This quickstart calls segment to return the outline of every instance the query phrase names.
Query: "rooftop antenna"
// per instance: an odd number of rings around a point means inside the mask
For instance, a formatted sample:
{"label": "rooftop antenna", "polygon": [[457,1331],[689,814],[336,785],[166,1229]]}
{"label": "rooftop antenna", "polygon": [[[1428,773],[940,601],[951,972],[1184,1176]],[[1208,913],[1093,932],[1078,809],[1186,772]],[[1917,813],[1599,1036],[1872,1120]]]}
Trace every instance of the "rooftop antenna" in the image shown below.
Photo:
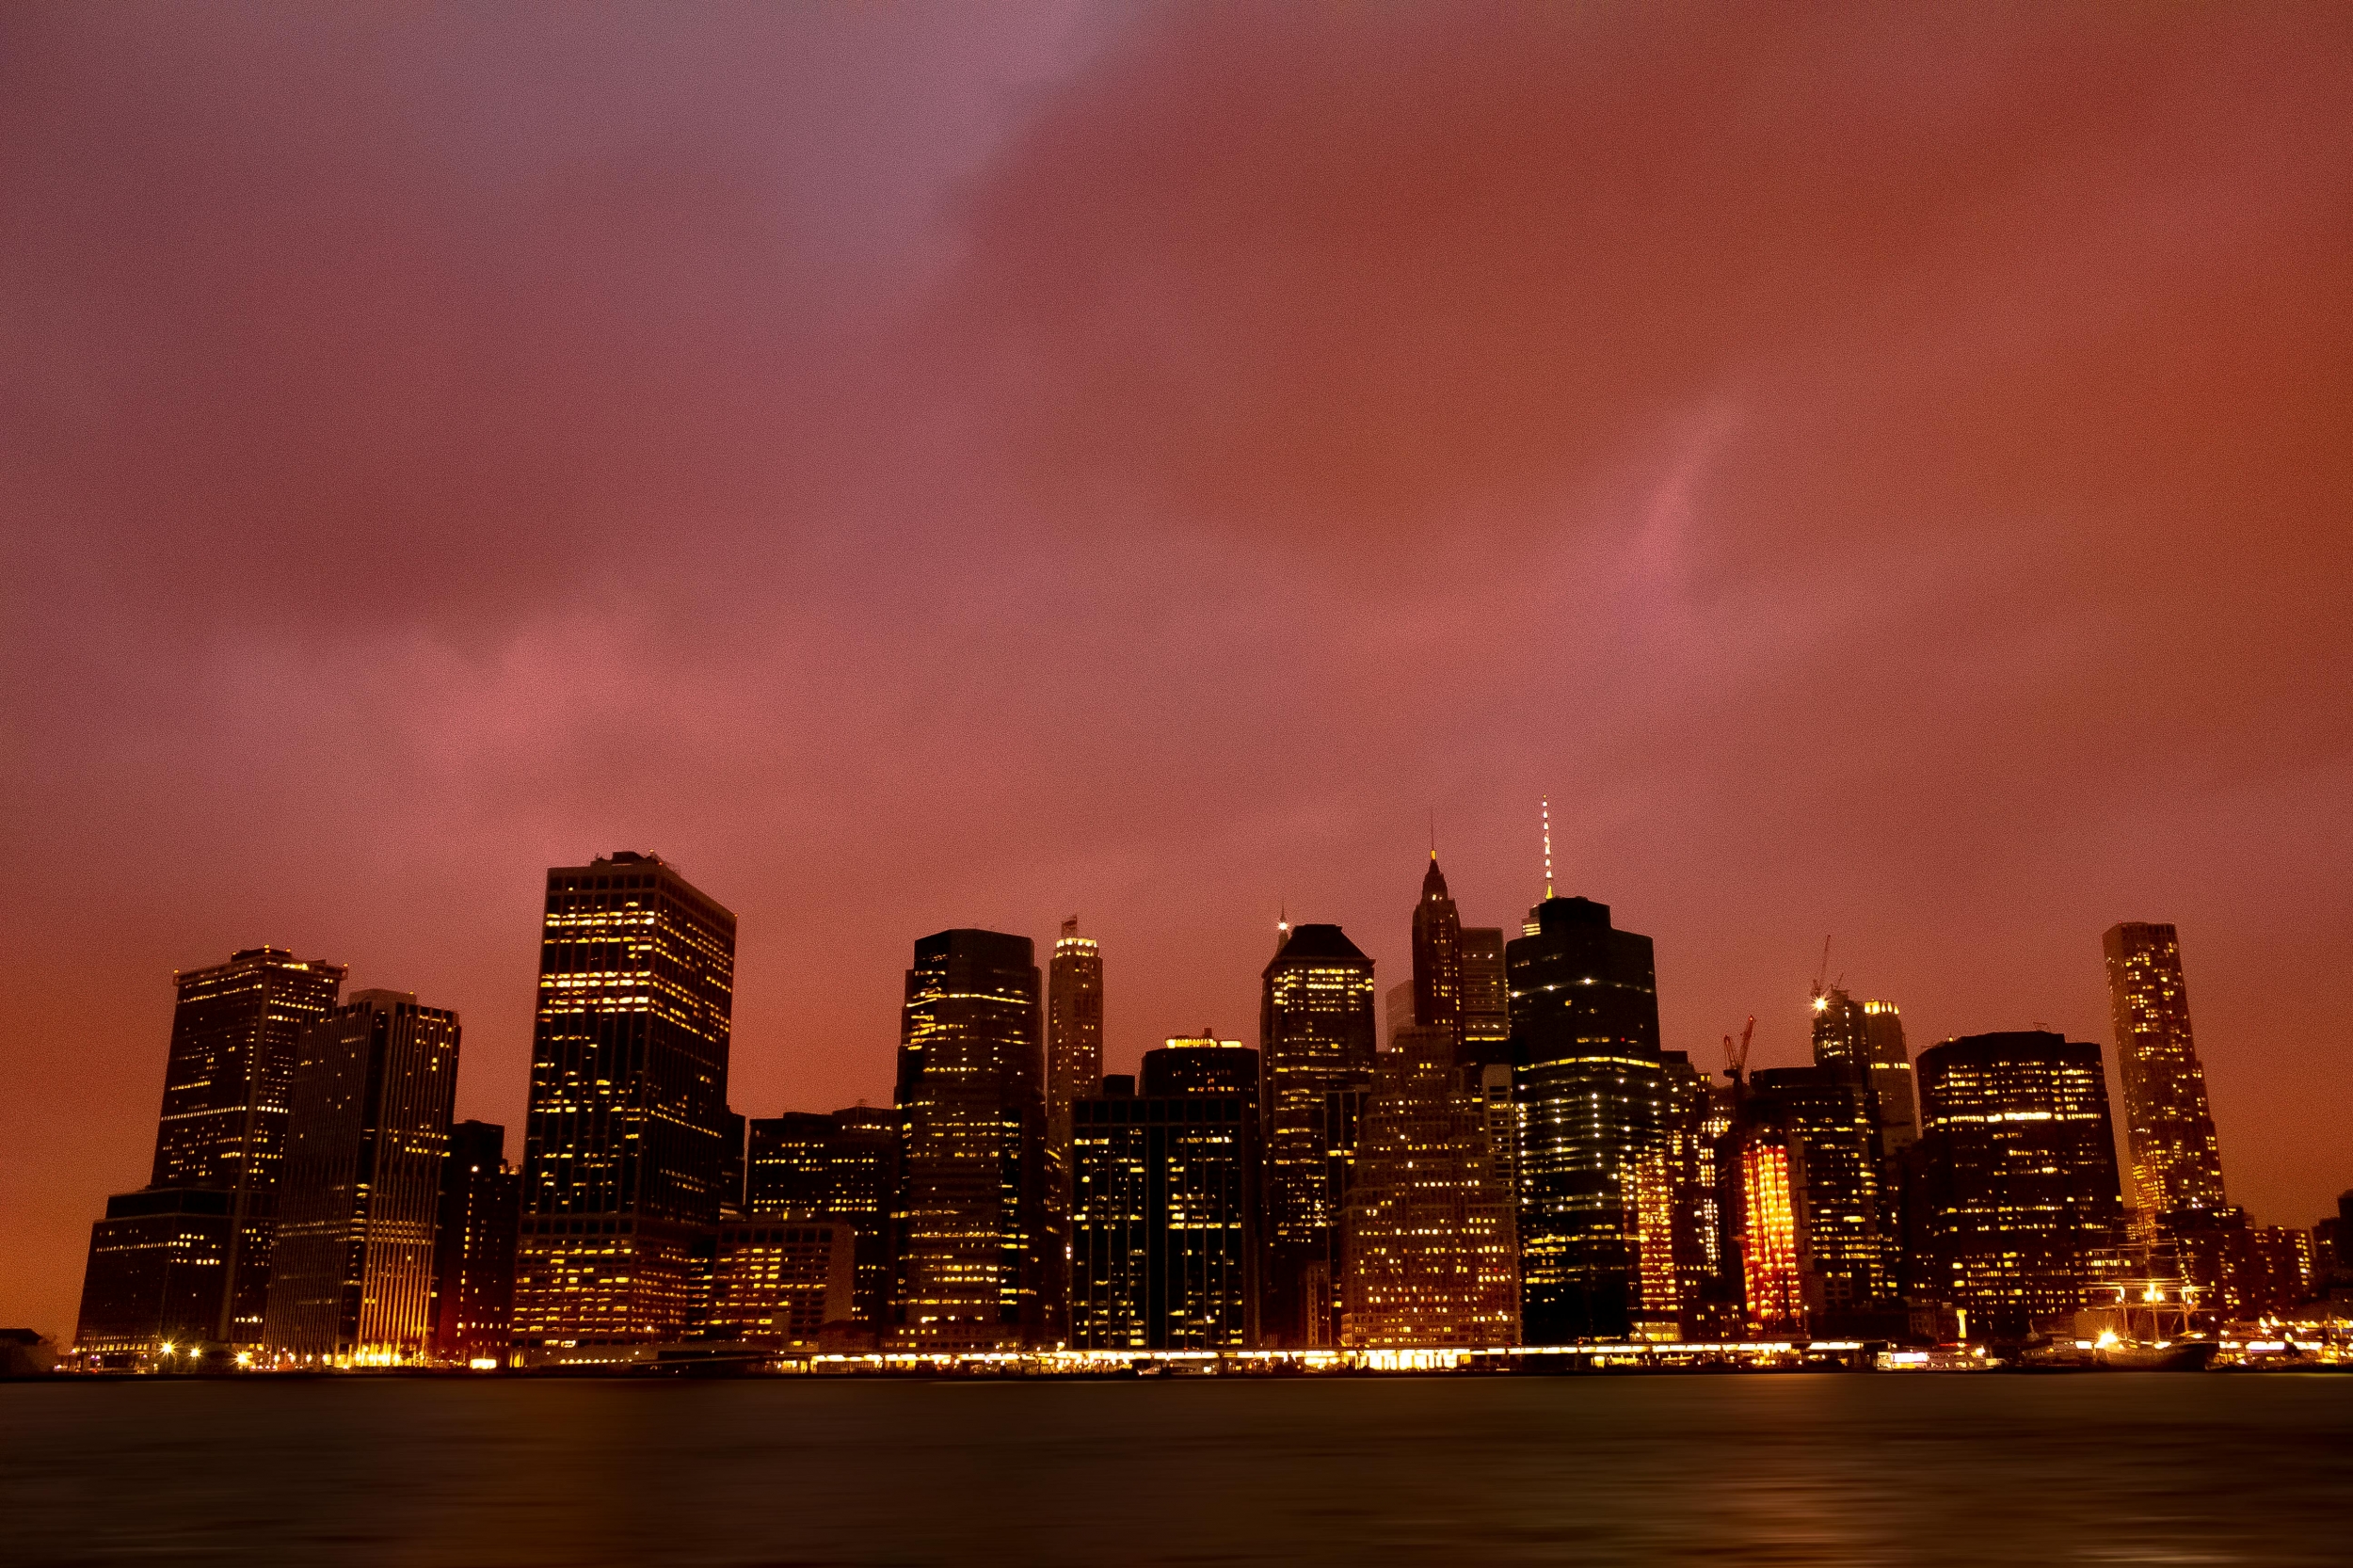
{"label": "rooftop antenna", "polygon": [[1430,849],[1431,858],[1434,862],[1436,858],[1434,845],[1434,807],[1430,810]]}
{"label": "rooftop antenna", "polygon": [[1542,802],[1542,829],[1544,860],[1545,896],[1547,901],[1554,897],[1553,885],[1552,856],[1550,843],[1548,797],[1543,797]]}
{"label": "rooftop antenna", "polygon": [[1277,944],[1275,952],[1279,955],[1287,942],[1290,928],[1288,920],[1287,903],[1278,904]]}
{"label": "rooftop antenna", "polygon": [[1075,914],[1062,921],[1061,937],[1069,938],[1076,936],[1079,923],[1079,917]]}

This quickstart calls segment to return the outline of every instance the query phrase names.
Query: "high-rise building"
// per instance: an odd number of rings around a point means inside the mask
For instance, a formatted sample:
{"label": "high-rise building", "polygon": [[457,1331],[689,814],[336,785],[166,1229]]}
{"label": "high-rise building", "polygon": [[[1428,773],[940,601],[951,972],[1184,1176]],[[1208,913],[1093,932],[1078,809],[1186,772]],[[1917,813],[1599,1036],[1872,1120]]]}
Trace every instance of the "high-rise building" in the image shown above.
{"label": "high-rise building", "polygon": [[747,1123],[745,1116],[728,1110],[723,1119],[720,1179],[720,1214],[728,1218],[741,1217],[745,1211]]}
{"label": "high-rise building", "polygon": [[1662,1148],[1667,1090],[1661,1064],[1651,938],[1612,928],[1608,905],[1577,898],[1548,898],[1530,911],[1529,933],[1507,944],[1515,1084],[1521,1116],[1518,1176],[1523,1338],[1531,1345],[1625,1336],[1644,1309],[1638,1242],[1638,1166]]}
{"label": "high-rise building", "polygon": [[1880,1152],[1883,1159],[1893,1160],[1918,1139],[1918,1120],[1913,1073],[1898,1008],[1891,1000],[1867,1000],[1863,1004],[1871,1110],[1877,1125]]}
{"label": "high-rise building", "polygon": [[1030,938],[960,928],[920,938],[907,974],[896,1090],[902,1131],[890,1339],[902,1349],[955,1352],[1018,1348],[1046,1336],[1041,1288],[1054,1240],[1047,1205],[1045,1064],[1039,977]]}
{"label": "high-rise building", "polygon": [[1287,926],[1276,954],[1263,970],[1260,1028],[1269,1252],[1265,1333],[1287,1347],[1336,1344],[1338,1326],[1335,1287],[1342,1276],[1345,1164],[1353,1128],[1340,1126],[1362,1102],[1376,1052],[1374,964],[1335,924]]}
{"label": "high-rise building", "polygon": [[1096,1094],[1103,1072],[1103,970],[1098,943],[1079,935],[1076,916],[1064,921],[1048,966],[1047,1007],[1047,1142],[1048,1222],[1051,1229],[1045,1283],[1048,1293],[1044,1313],[1049,1337],[1063,1338],[1066,1327],[1069,1258],[1068,1224],[1072,1200],[1071,1103],[1076,1097]]}
{"label": "high-rise building", "polygon": [[1510,1066],[1509,982],[1506,965],[1504,934],[1499,927],[1462,927],[1461,932],[1464,1060],[1481,1065]]}
{"label": "high-rise building", "polygon": [[1453,1030],[1460,1038],[1463,1021],[1464,978],[1462,925],[1433,850],[1412,920],[1412,972],[1415,1025]]}
{"label": "high-rise building", "polygon": [[2227,1206],[2216,1133],[2192,1032],[2175,926],[2165,923],[2122,922],[2106,931],[2104,943],[2118,1065],[2127,1131],[2130,1204],[2149,1220],[2176,1209],[2218,1209]]}
{"label": "high-rise building", "polygon": [[1258,1340],[1258,1054],[1204,1032],[1203,1037],[1177,1038],[1144,1056],[1143,1095],[1125,1075],[1105,1079],[1101,1095],[1074,1101],[1074,1192],[1070,1343],[1081,1349],[1195,1350],[1247,1348]]}
{"label": "high-rise building", "polygon": [[1972,1332],[2010,1335],[2027,1333],[2037,1320],[2086,1306],[2086,1292],[2112,1270],[2121,1238],[2116,1150],[2099,1048],[2043,1031],[1958,1037],[1923,1052],[1917,1064],[1923,1117],[1923,1196],[1935,1281],[1942,1298],[1963,1312]]}
{"label": "high-rise building", "polygon": [[855,1286],[855,1243],[851,1226],[829,1221],[789,1221],[778,1217],[754,1215],[722,1221],[714,1233],[710,1307],[700,1332],[712,1338],[742,1340],[802,1352],[819,1350],[824,1326],[852,1319]]}
{"label": "high-rise building", "polygon": [[1740,1206],[1739,1253],[1749,1328],[1762,1334],[1802,1332],[1806,1309],[1793,1172],[1798,1156],[1787,1130],[1768,1127],[1743,1129],[1737,1144]]}
{"label": "high-rise building", "polygon": [[462,1120],[452,1125],[440,1178],[434,1262],[433,1355],[442,1361],[504,1360],[511,1338],[516,1255],[520,1208],[521,1174],[504,1160],[504,1128],[496,1124]]}
{"label": "high-rise building", "polygon": [[1344,1338],[1352,1344],[1390,1347],[1479,1347],[1516,1343],[1518,1328],[1517,1256],[1511,1191],[1491,1149],[1485,1107],[1456,1064],[1457,1026],[1440,1022],[1403,1029],[1378,1058],[1358,1143],[1347,1215]]}
{"label": "high-rise building", "polygon": [[[177,996],[151,1182],[145,1194],[119,1194],[94,1226],[82,1315],[88,1340],[128,1354],[170,1339],[181,1352],[190,1344],[257,1344],[266,1303],[285,1127],[302,1031],[332,1010],[345,971],[341,966],[296,959],[287,951],[264,947],[238,952],[225,964],[175,974]],[[159,1190],[191,1194],[175,1199],[152,1196]]]}
{"label": "high-rise building", "polygon": [[880,1327],[886,1311],[890,1277],[890,1213],[897,1179],[898,1116],[892,1111],[857,1105],[825,1115],[797,1112],[750,1122],[747,1212],[752,1217],[831,1222],[846,1228],[852,1236],[854,1281],[850,1320],[871,1329]]}
{"label": "high-rise building", "polygon": [[1671,1249],[1674,1272],[1674,1316],[1682,1336],[1713,1336],[1725,1327],[1720,1308],[1730,1297],[1721,1288],[1723,1266],[1717,1146],[1729,1123],[1718,1124],[1720,1099],[1705,1075],[1682,1051],[1661,1051],[1661,1061],[1667,1092],[1662,1153],[1670,1184]]}
{"label": "high-rise building", "polygon": [[1773,1131],[1786,1157],[1786,1176],[1795,1224],[1799,1268],[1811,1323],[1817,1328],[1836,1327],[1838,1318],[1879,1308],[1891,1296],[1882,1228],[1877,1128],[1867,1105],[1867,1080],[1849,1064],[1759,1070],[1750,1075],[1746,1112],[1750,1127]]}
{"label": "high-rise building", "polygon": [[419,1005],[413,994],[373,988],[354,993],[328,1016],[304,1030],[288,1120],[275,1251],[262,1340],[279,1357],[336,1364],[390,1365],[424,1360],[431,1352],[437,1226],[460,1048],[460,1023],[455,1012]]}
{"label": "high-rise building", "polygon": [[706,1286],[711,1228],[722,1218],[728,1117],[727,1092],[736,918],[657,856],[622,851],[584,866],[553,868],[548,872],[527,1128],[514,1332],[521,1347],[645,1343],[680,1338],[692,1322]]}

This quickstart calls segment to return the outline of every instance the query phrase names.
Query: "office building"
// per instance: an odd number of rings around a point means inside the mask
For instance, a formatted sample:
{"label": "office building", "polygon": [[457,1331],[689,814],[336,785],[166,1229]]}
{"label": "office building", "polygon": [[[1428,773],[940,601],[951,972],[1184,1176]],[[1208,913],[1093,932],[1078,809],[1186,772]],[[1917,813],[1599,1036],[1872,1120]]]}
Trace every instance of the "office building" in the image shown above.
{"label": "office building", "polygon": [[833,1192],[833,1144],[840,1125],[833,1114],[788,1112],[776,1117],[749,1120],[746,1169],[746,1212],[753,1217],[810,1220],[830,1218]]}
{"label": "office building", "polygon": [[1465,927],[1461,929],[1463,1058],[1468,1064],[1510,1066],[1509,985],[1506,964],[1504,933],[1499,927]]}
{"label": "office building", "polygon": [[1933,1280],[1943,1300],[1962,1311],[1972,1333],[2008,1336],[2028,1333],[2037,1321],[2086,1306],[2086,1293],[2115,1269],[2121,1219],[2113,1131],[2099,1048],[2043,1031],[1962,1036],[1924,1051],[1918,1063],[1922,1122],[1924,1206]]}
{"label": "office building", "polygon": [[1856,1001],[1846,990],[1834,987],[1817,994],[1813,1002],[1813,1051],[1816,1067],[1838,1071],[1851,1078],[1863,1089],[1865,1108],[1872,1123],[1875,1153],[1883,1165],[1917,1138],[1917,1126],[1912,1071],[1898,1011],[1893,1003],[1880,1000]]}
{"label": "office building", "polygon": [[2162,923],[2122,922],[2106,931],[2104,942],[2118,1070],[2127,1133],[2129,1202],[2147,1221],[2177,1209],[2217,1209],[2227,1206],[2216,1133],[2193,1036],[2175,927]]}
{"label": "office building", "polygon": [[710,1303],[700,1333],[709,1338],[737,1340],[804,1353],[818,1351],[824,1327],[852,1319],[855,1288],[855,1240],[850,1226],[828,1221],[794,1221],[776,1216],[749,1215],[720,1222],[714,1235]]}
{"label": "office building", "polygon": [[1259,1272],[1257,1052],[1205,1036],[1175,1039],[1144,1055],[1142,1095],[1125,1074],[1105,1079],[1100,1095],[1074,1101],[1074,1187],[1070,1344],[1080,1349],[1189,1350],[1241,1349],[1257,1344]]}
{"label": "office building", "polygon": [[828,1114],[794,1112],[750,1122],[746,1214],[753,1217],[830,1222],[847,1227],[853,1239],[854,1291],[849,1320],[873,1330],[884,1322],[890,1271],[890,1210],[897,1180],[898,1116],[893,1111],[859,1105]]}
{"label": "office building", "polygon": [[1819,1329],[1840,1330],[1839,1319],[1878,1308],[1890,1299],[1887,1250],[1881,1227],[1881,1196],[1876,1125],[1868,1108],[1868,1080],[1848,1064],[1814,1067],[1758,1070],[1750,1075],[1746,1114],[1751,1127],[1774,1130],[1786,1156],[1786,1181],[1794,1215],[1799,1267],[1811,1322]]}
{"label": "office building", "polygon": [[895,1274],[889,1339],[897,1349],[951,1352],[1016,1349],[1046,1338],[1041,1287],[1054,1240],[1047,1204],[1045,1060],[1039,977],[1030,938],[962,928],[919,939],[906,981],[896,1091],[902,1131],[899,1186],[893,1213]]}
{"label": "office building", "polygon": [[1261,1113],[1267,1150],[1266,1194],[1270,1251],[1264,1333],[1288,1348],[1335,1344],[1338,1328],[1336,1285],[1343,1275],[1344,1189],[1353,1154],[1353,1118],[1360,1112],[1375,1056],[1374,965],[1335,924],[1286,926],[1276,954],[1262,972],[1260,1034],[1262,1067]]}
{"label": "office building", "polygon": [[[93,1229],[83,1311],[92,1332],[120,1354],[170,1339],[182,1353],[188,1344],[257,1344],[265,1309],[286,1121],[302,1031],[332,1010],[345,971],[340,966],[296,959],[287,951],[264,947],[238,952],[223,964],[175,974],[176,998],[156,1144],[147,1193],[116,1195]],[[221,1198],[149,1196],[158,1191],[221,1193]],[[149,1331],[139,1324],[150,1306],[160,1314]],[[200,1321],[203,1299],[211,1302],[212,1318]]]}
{"label": "office building", "polygon": [[[1661,1051],[1661,1064],[1666,1088],[1662,1153],[1669,1184],[1670,1249],[1673,1271],[1673,1317],[1680,1336],[1716,1337],[1725,1328],[1723,1306],[1735,1297],[1722,1288],[1724,1267],[1720,1193],[1722,1184],[1717,1162],[1719,1143],[1729,1127],[1728,1097],[1720,1096],[1705,1074],[1681,1051]],[[1655,1324],[1661,1316],[1653,1305],[1647,1313]]]}
{"label": "office building", "polygon": [[1045,1312],[1050,1338],[1063,1338],[1066,1328],[1071,1168],[1071,1103],[1075,1098],[1097,1093],[1103,1071],[1103,969],[1098,942],[1079,935],[1076,916],[1064,921],[1048,967],[1047,1006],[1047,1149],[1049,1223],[1052,1232],[1046,1280],[1048,1295]]}
{"label": "office building", "polygon": [[584,866],[553,868],[548,872],[527,1126],[514,1331],[519,1347],[644,1344],[681,1338],[702,1303],[710,1237],[724,1207],[729,1112],[726,1105],[736,918],[655,856],[619,852]]}
{"label": "office building", "polygon": [[424,1360],[431,1352],[437,1228],[460,1048],[460,1023],[455,1012],[419,1005],[411,992],[360,990],[303,1032],[288,1122],[274,1258],[263,1335],[264,1349],[275,1358],[330,1364],[393,1365]]}
{"label": "office building", "polygon": [[1521,1118],[1518,1182],[1523,1338],[1529,1344],[1566,1344],[1581,1338],[1617,1339],[1630,1333],[1643,1306],[1636,1230],[1637,1166],[1663,1147],[1667,1088],[1661,1064],[1651,940],[1611,926],[1609,906],[1579,898],[1548,898],[1530,911],[1529,933],[1506,944],[1515,1086]]}
{"label": "office building", "polygon": [[522,1174],[505,1161],[504,1127],[477,1121],[454,1122],[440,1181],[439,1215],[436,1228],[432,1320],[434,1357],[444,1362],[504,1361],[510,1344]]}
{"label": "office building", "polygon": [[1457,1027],[1449,1022],[1408,1027],[1377,1060],[1355,1153],[1353,1190],[1347,1202],[1343,1338],[1350,1344],[1386,1347],[1481,1347],[1516,1343],[1518,1327],[1517,1254],[1511,1192],[1491,1148],[1485,1106],[1456,1065]]}
{"label": "office building", "polygon": [[1739,1197],[1739,1255],[1748,1328],[1760,1336],[1802,1334],[1807,1317],[1795,1172],[1801,1154],[1787,1129],[1767,1127],[1742,1128],[1737,1144]]}
{"label": "office building", "polygon": [[1413,1024],[1452,1030],[1460,1037],[1463,1020],[1464,972],[1461,922],[1433,850],[1412,920]]}
{"label": "office building", "polygon": [[723,1218],[741,1218],[745,1211],[747,1124],[745,1116],[728,1110],[723,1118],[720,1177],[720,1213]]}

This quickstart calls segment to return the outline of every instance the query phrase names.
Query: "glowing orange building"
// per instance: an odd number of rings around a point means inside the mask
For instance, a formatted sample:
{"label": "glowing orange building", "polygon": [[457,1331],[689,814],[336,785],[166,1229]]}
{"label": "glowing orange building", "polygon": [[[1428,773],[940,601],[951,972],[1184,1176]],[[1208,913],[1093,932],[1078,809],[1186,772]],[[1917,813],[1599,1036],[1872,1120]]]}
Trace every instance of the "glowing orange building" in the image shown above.
{"label": "glowing orange building", "polygon": [[1765,1133],[1747,1142],[1740,1156],[1742,1207],[1740,1242],[1743,1277],[1750,1326],[1760,1333],[1793,1332],[1803,1329],[1804,1305],[1791,1149],[1778,1136]]}

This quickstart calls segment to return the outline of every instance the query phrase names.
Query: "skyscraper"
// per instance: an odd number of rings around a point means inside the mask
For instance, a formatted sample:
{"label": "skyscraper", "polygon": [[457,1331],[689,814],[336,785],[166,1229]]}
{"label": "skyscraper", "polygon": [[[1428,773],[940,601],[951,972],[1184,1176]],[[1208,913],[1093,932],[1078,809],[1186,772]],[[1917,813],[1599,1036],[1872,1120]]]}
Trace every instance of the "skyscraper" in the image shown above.
{"label": "skyscraper", "polygon": [[2131,1206],[2151,1221],[2176,1209],[2219,1209],[2227,1206],[2216,1134],[2191,1028],[2176,930],[2170,923],[2122,922],[2106,931],[2104,943],[2118,1065],[2127,1128],[2129,1190]]}
{"label": "skyscraper", "polygon": [[1509,984],[1506,965],[1504,934],[1499,927],[1464,927],[1461,931],[1464,1060],[1482,1065],[1510,1066]]}
{"label": "skyscraper", "polygon": [[160,1342],[258,1343],[266,1304],[279,1177],[301,1032],[332,1010],[345,971],[339,966],[296,959],[285,950],[264,947],[238,952],[225,964],[180,973],[151,1185],[144,1194],[118,1194],[93,1230],[80,1330],[85,1341],[129,1352]]}
{"label": "skyscraper", "polygon": [[1270,1250],[1266,1334],[1289,1346],[1335,1344],[1337,1326],[1335,1295],[1343,1234],[1334,1156],[1345,1146],[1348,1129],[1332,1126],[1367,1091],[1375,1052],[1374,965],[1335,924],[1303,924],[1288,928],[1276,954],[1261,973],[1262,1121],[1267,1145],[1266,1196]]}
{"label": "skyscraper", "polygon": [[1463,1023],[1464,978],[1462,926],[1433,849],[1412,920],[1412,970],[1415,1025],[1453,1030],[1459,1038]]}
{"label": "skyscraper", "polygon": [[1518,1332],[1517,1256],[1511,1191],[1490,1145],[1485,1107],[1456,1064],[1457,1029],[1445,1023],[1408,1027],[1378,1056],[1358,1143],[1347,1220],[1344,1339],[1353,1344],[1387,1347],[1472,1347],[1514,1344]]}
{"label": "skyscraper", "polygon": [[1074,1101],[1074,1196],[1070,1343],[1083,1349],[1204,1350],[1247,1348],[1258,1339],[1257,1052],[1205,1035],[1176,1039],[1144,1056],[1143,1095],[1127,1077],[1105,1079],[1102,1094]]}
{"label": "skyscraper", "polygon": [[521,1182],[520,1173],[504,1160],[504,1128],[478,1121],[461,1121],[450,1127],[449,1150],[441,1171],[435,1256],[433,1354],[441,1361],[504,1360],[510,1343]]}
{"label": "skyscraper", "polygon": [[553,868],[548,874],[525,1155],[515,1324],[518,1344],[632,1344],[678,1338],[692,1322],[707,1264],[697,1261],[721,1213],[728,1116],[727,1092],[736,918],[655,856],[620,851],[583,867]]}
{"label": "skyscraper", "polygon": [[753,1216],[811,1220],[828,1218],[832,1190],[832,1144],[839,1127],[834,1116],[823,1113],[788,1112],[775,1118],[756,1118],[749,1121],[745,1211]]}
{"label": "skyscraper", "polygon": [[1638,1166],[1662,1147],[1667,1118],[1651,939],[1611,927],[1609,906],[1579,898],[1548,898],[1530,911],[1529,933],[1507,944],[1515,1088],[1522,1118],[1518,1181],[1524,1341],[1533,1345],[1627,1335],[1643,1307],[1638,1238]]}
{"label": "skyscraper", "polygon": [[1866,1104],[1867,1083],[1859,1071],[1841,1065],[1759,1070],[1751,1075],[1746,1112],[1751,1128],[1768,1131],[1785,1153],[1788,1199],[1794,1215],[1797,1261],[1814,1327],[1835,1327],[1835,1318],[1878,1308],[1889,1296],[1886,1250],[1881,1226],[1881,1208],[1877,1128]]}
{"label": "skyscraper", "polygon": [[890,1213],[897,1179],[898,1116],[895,1112],[860,1105],[827,1114],[795,1112],[751,1121],[746,1210],[751,1217],[828,1221],[847,1228],[853,1236],[854,1292],[848,1318],[872,1330],[882,1325],[888,1293],[890,1263]]}
{"label": "skyscraper", "polygon": [[437,1223],[458,1065],[460,1025],[456,1013],[419,1005],[413,994],[371,988],[357,993],[303,1032],[288,1125],[276,1246],[262,1342],[273,1354],[320,1362],[386,1365],[422,1360],[431,1352]]}
{"label": "skyscraper", "polygon": [[1047,1126],[1048,1197],[1052,1238],[1048,1244],[1046,1313],[1050,1337],[1062,1337],[1065,1322],[1069,1248],[1068,1224],[1072,1199],[1071,1104],[1075,1097],[1096,1094],[1103,1072],[1103,972],[1098,943],[1079,935],[1076,916],[1064,921],[1048,966],[1047,1016]]}
{"label": "skyscraper", "polygon": [[1038,973],[1030,938],[960,928],[920,938],[907,974],[896,1093],[902,1129],[902,1159],[894,1217],[896,1272],[889,1337],[898,1348],[954,1352],[1017,1348],[1043,1337],[1041,1287],[1054,1239],[1047,1205],[1045,1062]]}
{"label": "skyscraper", "polygon": [[2086,1306],[2085,1291],[2111,1268],[2121,1237],[2116,1158],[2099,1048],[2040,1031],[1958,1037],[1923,1052],[1918,1064],[1923,1116],[1923,1194],[1935,1281],[1945,1300],[1964,1312],[1972,1330],[2005,1335],[2025,1334],[2040,1319]]}

